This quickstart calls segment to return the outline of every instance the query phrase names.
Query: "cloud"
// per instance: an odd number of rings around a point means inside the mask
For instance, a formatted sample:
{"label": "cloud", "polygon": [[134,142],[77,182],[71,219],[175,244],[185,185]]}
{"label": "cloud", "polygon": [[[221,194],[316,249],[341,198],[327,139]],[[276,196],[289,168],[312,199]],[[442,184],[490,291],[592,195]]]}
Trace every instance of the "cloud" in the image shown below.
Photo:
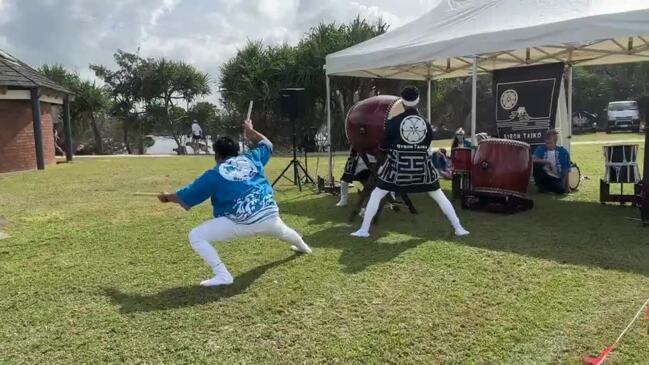
{"label": "cloud", "polygon": [[118,49],[134,52],[139,48],[141,55],[149,57],[162,56],[173,59],[182,59],[195,65],[214,80],[218,79],[219,66],[231,57],[250,39],[260,39],[270,44],[288,43],[295,44],[308,29],[321,21],[346,22],[359,15],[373,21],[382,18],[394,28],[420,15],[441,0],[359,0],[355,1],[337,0],[116,0],[109,1],[99,0],[0,0],[0,47],[36,67],[43,64],[60,63],[79,72],[84,76],[90,77],[89,64],[113,65],[112,55]]}

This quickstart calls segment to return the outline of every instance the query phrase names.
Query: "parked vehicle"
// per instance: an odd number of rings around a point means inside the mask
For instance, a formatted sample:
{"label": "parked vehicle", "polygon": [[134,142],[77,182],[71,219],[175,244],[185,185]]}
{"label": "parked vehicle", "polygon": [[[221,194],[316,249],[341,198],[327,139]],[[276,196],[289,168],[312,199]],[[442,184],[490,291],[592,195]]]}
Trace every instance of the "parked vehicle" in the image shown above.
{"label": "parked vehicle", "polygon": [[589,112],[585,110],[580,110],[573,113],[572,118],[572,128],[573,132],[579,133],[590,132],[597,132],[597,119],[598,115]]}
{"label": "parked vehicle", "polygon": [[606,132],[610,133],[617,130],[630,130],[637,133],[640,129],[640,115],[637,101],[616,101],[608,103],[607,112],[608,120]]}

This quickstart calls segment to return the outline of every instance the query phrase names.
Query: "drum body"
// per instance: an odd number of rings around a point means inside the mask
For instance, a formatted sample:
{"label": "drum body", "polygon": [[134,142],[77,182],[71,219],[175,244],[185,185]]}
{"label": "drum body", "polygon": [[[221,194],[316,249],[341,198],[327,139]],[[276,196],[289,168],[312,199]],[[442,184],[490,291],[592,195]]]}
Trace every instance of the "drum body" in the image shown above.
{"label": "drum body", "polygon": [[503,139],[488,139],[480,142],[472,159],[471,173],[472,183],[472,188],[474,192],[503,197],[513,196],[526,199],[532,166],[531,158],[528,144],[518,141]]}
{"label": "drum body", "polygon": [[632,145],[606,145],[602,147],[605,161],[605,175],[604,180],[609,183],[637,183],[641,181],[640,177],[639,168],[637,162],[638,147],[637,143]]}
{"label": "drum body", "polygon": [[453,164],[453,168],[454,172],[467,173],[471,173],[471,165],[472,149],[464,147],[458,147],[452,149],[451,154],[451,159]]}
{"label": "drum body", "polygon": [[346,135],[351,145],[357,152],[375,155],[378,151],[379,145],[383,139],[385,124],[388,115],[394,103],[400,99],[396,96],[386,95],[380,95],[365,99],[359,102],[352,107],[347,115],[345,125]]}

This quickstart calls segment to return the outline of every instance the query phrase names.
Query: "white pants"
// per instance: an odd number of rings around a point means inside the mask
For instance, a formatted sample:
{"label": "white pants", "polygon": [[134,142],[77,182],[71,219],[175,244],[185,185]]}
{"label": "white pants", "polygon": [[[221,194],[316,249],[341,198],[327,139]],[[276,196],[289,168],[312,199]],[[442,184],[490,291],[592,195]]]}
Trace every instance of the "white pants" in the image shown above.
{"label": "white pants", "polygon": [[289,243],[298,247],[304,247],[306,245],[299,234],[284,223],[278,215],[262,222],[248,225],[238,224],[225,217],[221,217],[212,219],[191,230],[189,234],[189,242],[194,250],[212,269],[216,274],[219,268],[223,264],[219,257],[217,251],[209,242],[223,242],[239,238],[247,237],[255,235],[262,235],[277,238]]}
{"label": "white pants", "polygon": [[[426,193],[436,202],[455,230],[457,232],[464,230],[461,225],[453,206],[443,193],[441,189],[437,189],[437,190]],[[361,231],[369,232],[372,221],[377,212],[382,199],[390,192],[376,187],[372,192],[368,203],[366,209],[361,228]]]}

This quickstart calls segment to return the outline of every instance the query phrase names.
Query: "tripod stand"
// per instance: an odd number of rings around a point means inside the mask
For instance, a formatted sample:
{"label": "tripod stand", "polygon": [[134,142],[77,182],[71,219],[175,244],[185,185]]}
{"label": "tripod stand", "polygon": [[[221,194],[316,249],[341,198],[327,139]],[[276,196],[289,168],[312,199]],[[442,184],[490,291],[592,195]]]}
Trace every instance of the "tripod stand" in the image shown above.
{"label": "tripod stand", "polygon": [[[290,118],[290,122],[292,126],[292,146],[293,158],[280,174],[275,180],[272,185],[274,187],[275,185],[282,177],[292,182],[293,184],[298,186],[299,191],[302,191],[302,186],[303,182],[300,173],[300,169],[304,174],[304,183],[314,183],[313,179],[309,176],[306,170],[298,159],[297,156],[297,151],[295,123],[295,117],[291,116]],[[291,167],[293,168],[293,179],[289,178],[286,174]]]}

